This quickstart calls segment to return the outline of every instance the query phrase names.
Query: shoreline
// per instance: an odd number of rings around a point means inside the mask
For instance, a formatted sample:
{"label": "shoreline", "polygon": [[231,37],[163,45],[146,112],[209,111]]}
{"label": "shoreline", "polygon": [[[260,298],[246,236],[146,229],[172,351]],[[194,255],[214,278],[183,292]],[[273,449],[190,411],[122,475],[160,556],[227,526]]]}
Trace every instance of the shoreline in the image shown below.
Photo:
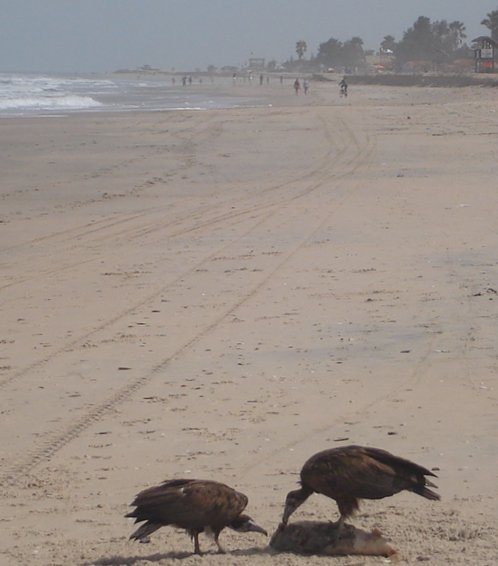
{"label": "shoreline", "polygon": [[[109,74],[78,75],[81,79],[88,80],[90,84],[77,86],[77,82],[71,86],[57,83],[57,78],[45,77],[46,85],[42,89],[47,93],[34,96],[23,90],[27,86],[19,87],[19,93],[4,91],[5,100],[0,101],[0,118],[58,117],[81,114],[87,115],[126,112],[154,112],[169,111],[210,110],[243,107],[259,107],[274,104],[295,106],[298,99],[292,100],[293,89],[292,85],[296,77],[310,77],[306,74],[282,74],[276,75],[264,74],[262,84],[256,74],[252,81],[246,76],[238,76],[236,80],[228,77],[217,77],[208,82],[199,76],[189,85],[173,82],[173,75],[162,75],[130,73],[107,73]],[[348,76],[348,83],[356,88],[364,86],[446,88],[466,87],[471,88],[494,87],[496,82],[491,77],[470,75],[379,75],[375,76]],[[343,76],[335,73],[334,75],[313,75],[310,83],[312,95],[306,98],[308,104],[331,104],[335,98],[335,93],[329,91]],[[114,88],[108,86],[107,81],[113,82]],[[60,79],[69,75],[59,75]],[[322,96],[329,90],[328,95]]]}

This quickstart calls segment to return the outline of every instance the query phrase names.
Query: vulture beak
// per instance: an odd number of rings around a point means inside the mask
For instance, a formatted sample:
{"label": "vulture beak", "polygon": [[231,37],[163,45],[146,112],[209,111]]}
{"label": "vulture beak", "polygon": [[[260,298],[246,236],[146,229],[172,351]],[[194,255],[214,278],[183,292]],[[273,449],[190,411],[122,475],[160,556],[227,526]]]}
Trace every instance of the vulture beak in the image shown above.
{"label": "vulture beak", "polygon": [[257,524],[256,524],[252,519],[247,522],[247,532],[253,532],[260,533],[266,536],[268,536],[268,535],[267,531]]}
{"label": "vulture beak", "polygon": [[263,534],[268,537],[267,531],[257,524],[255,522],[252,518],[246,515],[241,515],[234,521],[228,526],[232,529],[238,532],[255,532]]}

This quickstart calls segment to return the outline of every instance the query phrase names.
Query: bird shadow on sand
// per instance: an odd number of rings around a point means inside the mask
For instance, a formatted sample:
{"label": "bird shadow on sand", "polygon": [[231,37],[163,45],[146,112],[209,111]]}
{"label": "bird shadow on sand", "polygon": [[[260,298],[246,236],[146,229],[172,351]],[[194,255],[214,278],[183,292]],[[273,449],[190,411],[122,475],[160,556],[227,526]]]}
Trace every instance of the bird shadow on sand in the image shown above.
{"label": "bird shadow on sand", "polygon": [[[145,562],[157,563],[163,560],[181,560],[189,558],[193,556],[193,552],[169,552],[165,553],[156,553],[148,555],[134,555],[130,556],[114,555],[100,558],[82,563],[81,566],[133,566],[138,563]],[[258,555],[273,554],[272,548],[267,547],[252,547],[250,548],[227,551],[226,556],[253,556]],[[202,555],[219,555],[214,551],[202,552]]]}
{"label": "bird shadow on sand", "polygon": [[91,561],[84,562],[81,566],[132,566],[140,562],[147,562],[156,563],[162,560],[171,559],[184,559],[189,557],[192,553],[184,552],[181,553],[177,552],[169,552],[167,553],[156,553],[148,555],[133,555],[129,556],[119,555],[113,555],[96,559]]}
{"label": "bird shadow on sand", "polygon": [[253,547],[242,549],[238,549],[227,552],[227,554],[234,556],[254,556],[261,555],[261,556],[265,555],[274,554],[274,551],[268,546],[263,546],[259,547]]}

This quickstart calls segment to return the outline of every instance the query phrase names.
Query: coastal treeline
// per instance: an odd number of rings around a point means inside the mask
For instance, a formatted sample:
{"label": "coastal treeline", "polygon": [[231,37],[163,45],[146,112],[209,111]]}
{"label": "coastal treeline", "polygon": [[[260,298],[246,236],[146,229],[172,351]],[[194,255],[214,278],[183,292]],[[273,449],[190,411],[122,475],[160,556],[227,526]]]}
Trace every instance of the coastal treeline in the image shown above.
{"label": "coastal treeline", "polygon": [[[364,43],[361,37],[353,37],[345,42],[333,37],[319,44],[318,52],[306,60],[307,44],[303,38],[296,42],[297,60],[292,57],[283,65],[289,70],[306,67],[310,69],[363,69],[367,64],[368,58],[376,55],[381,58],[380,63],[387,67],[398,70],[403,68],[412,62],[422,62],[433,67],[443,67],[462,60],[469,60],[473,57],[472,40],[470,46],[467,42],[466,28],[464,23],[460,21],[437,20],[431,21],[430,17],[420,16],[403,34],[400,40],[391,35],[386,35],[380,45],[378,52],[364,49]],[[481,24],[489,29],[489,36],[498,44],[498,7],[486,15]]]}

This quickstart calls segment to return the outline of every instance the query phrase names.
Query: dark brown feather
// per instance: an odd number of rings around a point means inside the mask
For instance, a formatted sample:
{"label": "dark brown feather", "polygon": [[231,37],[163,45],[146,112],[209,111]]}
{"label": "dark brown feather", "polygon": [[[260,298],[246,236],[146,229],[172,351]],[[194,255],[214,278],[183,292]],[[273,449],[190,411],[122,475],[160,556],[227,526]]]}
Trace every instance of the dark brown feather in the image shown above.
{"label": "dark brown feather", "polygon": [[214,530],[223,528],[240,515],[247,505],[248,500],[245,495],[224,484],[212,481],[200,480],[170,480],[160,485],[144,490],[137,495],[132,504],[137,508],[126,516],[135,518],[135,522],[146,521],[164,526],[171,525],[190,530],[203,530],[207,525]]}
{"label": "dark brown feather", "polygon": [[135,518],[135,523],[144,522],[129,538],[143,541],[150,534],[161,527],[170,525],[187,530],[194,540],[196,552],[200,552],[197,535],[207,529],[213,533],[215,541],[222,552],[218,539],[219,533],[226,527],[243,532],[266,532],[255,524],[250,517],[241,514],[248,502],[248,498],[243,494],[224,484],[215,481],[188,479],[178,479],[168,480],[159,485],[144,490],[137,495],[131,505],[136,508],[125,516]]}
{"label": "dark brown feather", "polygon": [[431,500],[439,500],[439,495],[426,487],[435,486],[424,477],[428,475],[436,477],[433,472],[415,463],[380,449],[352,445],[322,451],[314,455],[306,461],[301,471],[301,490],[288,493],[283,519],[284,524],[295,509],[304,502],[309,495],[314,492],[322,494],[336,500],[341,514],[341,520],[351,516],[359,508],[359,499],[379,499],[390,496],[404,490],[411,491]]}
{"label": "dark brown feather", "polygon": [[378,499],[393,495],[403,490],[413,491],[425,487],[426,481],[424,475],[436,475],[423,467],[408,460],[395,456],[384,450],[358,446],[347,446],[318,452],[305,463],[301,472],[301,482],[315,491],[336,499],[347,494],[348,498],[367,499]]}

